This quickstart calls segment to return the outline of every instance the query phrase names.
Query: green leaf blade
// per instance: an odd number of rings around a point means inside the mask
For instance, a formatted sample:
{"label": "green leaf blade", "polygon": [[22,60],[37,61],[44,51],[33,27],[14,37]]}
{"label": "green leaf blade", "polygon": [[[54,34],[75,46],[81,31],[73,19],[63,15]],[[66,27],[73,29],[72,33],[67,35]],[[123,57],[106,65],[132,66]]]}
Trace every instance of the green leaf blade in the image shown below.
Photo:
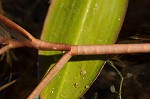
{"label": "green leaf blade", "polygon": [[[123,21],[126,9],[127,1],[125,0],[70,0],[54,0],[49,10],[47,17],[45,21],[44,28],[42,34],[42,39],[45,40],[52,42],[58,42],[62,43],[79,45],[84,44],[109,44],[114,43],[117,37],[121,27],[122,21]],[[54,78],[49,84],[43,91],[41,95],[42,99],[76,99],[83,95],[95,79],[96,77],[99,73],[103,66],[106,56],[100,56],[76,56],[72,58]],[[59,54],[62,54],[62,52],[51,51],[40,51],[39,54],[40,73],[44,73],[46,69],[45,67],[49,67],[50,65],[50,69],[54,64],[54,63],[58,61],[59,57],[58,53]],[[45,60],[42,56],[46,55],[44,56],[50,56],[48,60]]]}

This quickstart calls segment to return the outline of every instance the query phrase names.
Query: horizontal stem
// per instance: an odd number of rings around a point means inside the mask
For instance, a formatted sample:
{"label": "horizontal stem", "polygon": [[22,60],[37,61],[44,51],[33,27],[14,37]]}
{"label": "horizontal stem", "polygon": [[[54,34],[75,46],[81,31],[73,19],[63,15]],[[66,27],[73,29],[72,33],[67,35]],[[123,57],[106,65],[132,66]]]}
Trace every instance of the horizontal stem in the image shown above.
{"label": "horizontal stem", "polygon": [[117,54],[132,53],[145,53],[150,52],[150,43],[145,43],[143,44],[120,44],[104,45],[89,45],[73,46],[71,47],[71,51],[72,55],[89,55],[104,54]]}
{"label": "horizontal stem", "polygon": [[62,43],[55,43],[43,41],[39,39],[36,39],[32,40],[32,46],[37,49],[40,50],[50,50],[63,51],[70,51],[71,49],[71,45]]}

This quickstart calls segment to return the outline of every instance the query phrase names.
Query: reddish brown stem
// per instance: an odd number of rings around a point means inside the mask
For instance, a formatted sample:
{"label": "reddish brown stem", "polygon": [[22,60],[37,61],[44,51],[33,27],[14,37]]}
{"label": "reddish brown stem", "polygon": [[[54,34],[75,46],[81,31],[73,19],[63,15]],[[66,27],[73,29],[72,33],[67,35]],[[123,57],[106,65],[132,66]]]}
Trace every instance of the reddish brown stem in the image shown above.
{"label": "reddish brown stem", "polygon": [[29,99],[33,99],[40,94],[40,93],[48,83],[59,71],[71,57],[73,55],[87,55],[104,54],[118,54],[129,53],[150,52],[150,44],[114,44],[112,45],[90,45],[84,46],[86,45],[82,46],[71,46],[71,51],[67,52],[57,63],[50,71],[47,75],[34,90],[28,98]]}
{"label": "reddish brown stem", "polygon": [[10,49],[11,49],[11,47],[7,45],[6,46],[0,49],[0,55],[4,53]]}
{"label": "reddish brown stem", "polygon": [[63,51],[67,51],[71,50],[71,45],[67,44],[59,43],[54,43],[43,41],[38,39],[34,39],[32,42],[32,46],[37,49],[40,50],[50,50]]}
{"label": "reddish brown stem", "polygon": [[17,80],[18,79],[14,80],[10,82],[9,82],[6,84],[0,87],[0,91],[4,90],[5,89],[16,82]]}
{"label": "reddish brown stem", "polygon": [[56,64],[45,77],[37,86],[30,95],[27,99],[35,99],[41,92],[49,82],[59,71],[68,61],[72,56],[70,53],[70,51],[69,51],[67,52],[66,52]]}
{"label": "reddish brown stem", "polygon": [[2,23],[9,27],[10,28],[16,31],[17,32],[18,32],[26,36],[31,40],[35,38],[27,31],[12,21],[6,17],[0,14],[0,23]]}
{"label": "reddish brown stem", "polygon": [[143,53],[150,52],[150,43],[146,43],[144,44],[120,44],[104,45],[87,45],[75,46],[71,46],[71,51],[72,55],[89,55],[104,54],[117,54],[132,53]]}
{"label": "reddish brown stem", "polygon": [[8,27],[24,35],[30,39],[31,40],[24,41],[20,41],[9,39],[5,38],[7,39],[0,38],[0,43],[5,43],[6,45],[6,46],[0,49],[0,54],[4,53],[5,52],[10,49],[20,47],[33,47],[40,50],[56,50],[60,51],[65,50],[63,51],[68,51],[56,64],[46,76],[40,83],[28,98],[29,99],[33,99],[40,94],[40,93],[43,89],[48,83],[59,71],[67,62],[71,57],[73,55],[87,55],[104,54],[115,54],[132,53],[141,53],[150,52],[150,43],[144,44],[122,44],[104,45],[87,45],[75,46],[77,45],[72,46],[67,44],[53,43],[43,41],[35,38],[25,30],[10,20],[5,17],[1,15],[0,16],[0,22],[7,26]]}
{"label": "reddish brown stem", "polygon": [[[35,38],[27,31],[12,21],[10,20],[6,17],[0,14],[0,23],[2,23],[8,27],[19,33],[20,33],[25,36],[29,38],[31,41],[32,42],[27,41],[29,43],[26,43],[26,41],[19,41],[18,42],[27,47],[33,47],[40,50],[61,50],[59,51],[64,50],[66,51],[71,50],[71,46],[67,44],[56,43],[52,43],[40,40]],[[15,42],[14,45],[15,47]]]}

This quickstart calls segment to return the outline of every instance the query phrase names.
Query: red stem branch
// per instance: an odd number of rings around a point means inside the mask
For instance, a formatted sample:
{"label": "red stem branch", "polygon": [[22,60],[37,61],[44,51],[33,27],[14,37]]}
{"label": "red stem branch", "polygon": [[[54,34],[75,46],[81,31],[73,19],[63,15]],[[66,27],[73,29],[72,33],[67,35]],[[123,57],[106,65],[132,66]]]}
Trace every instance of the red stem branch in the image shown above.
{"label": "red stem branch", "polygon": [[45,77],[37,86],[30,95],[27,99],[35,99],[41,92],[49,82],[62,68],[68,61],[72,56],[70,53],[70,51],[69,51],[67,52],[66,52],[56,64]]}
{"label": "red stem branch", "polygon": [[43,41],[38,39],[34,39],[32,42],[32,46],[37,49],[40,50],[50,50],[63,51],[70,51],[71,49],[71,45],[62,43],[54,43]]}
{"label": "red stem branch", "polygon": [[12,21],[6,17],[0,14],[0,23],[2,23],[9,27],[10,28],[16,31],[17,32],[18,32],[26,36],[31,40],[35,38],[27,31]]}
{"label": "red stem branch", "polygon": [[33,99],[40,94],[40,93],[43,89],[49,82],[59,71],[68,61],[72,56],[73,55],[87,55],[104,54],[115,54],[132,53],[143,53],[150,52],[150,43],[144,44],[121,44],[103,45],[84,45],[78,46],[76,45],[72,46],[67,44],[53,43],[40,40],[35,38],[29,33],[21,27],[7,18],[2,15],[0,15],[0,22],[7,26],[8,27],[26,36],[31,40],[23,41],[14,40],[6,38],[7,39],[0,38],[0,42],[1,44],[5,44],[7,45],[0,49],[0,54],[1,54],[9,50],[10,49],[20,47],[33,47],[39,50],[46,50],[69,51],[62,56],[62,57],[50,71],[40,83],[34,90],[28,98],[29,99]]}
{"label": "red stem branch", "polygon": [[72,55],[93,55],[100,54],[98,55],[103,54],[117,54],[132,53],[145,53],[150,52],[150,43],[144,43],[142,44],[120,44],[104,45],[87,45],[75,46],[71,46],[71,51]]}

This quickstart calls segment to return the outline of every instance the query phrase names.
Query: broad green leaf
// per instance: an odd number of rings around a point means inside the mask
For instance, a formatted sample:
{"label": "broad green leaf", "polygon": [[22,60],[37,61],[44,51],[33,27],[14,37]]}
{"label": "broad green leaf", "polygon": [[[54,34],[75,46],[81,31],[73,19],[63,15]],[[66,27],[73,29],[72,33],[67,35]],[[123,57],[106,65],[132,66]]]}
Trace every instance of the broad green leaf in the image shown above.
{"label": "broad green leaf", "polygon": [[[41,39],[52,42],[58,42],[62,43],[79,45],[86,44],[109,44],[114,43],[117,37],[121,27],[124,17],[126,10],[127,0],[53,0],[48,12],[45,22],[42,34]],[[63,68],[54,78],[42,92],[41,95],[42,99],[76,99],[82,96],[89,88],[100,72],[103,66],[106,56],[99,55],[93,56],[74,56]],[[58,60],[63,53],[58,51],[39,51],[39,73],[40,77],[45,74],[47,70],[51,68]]]}

